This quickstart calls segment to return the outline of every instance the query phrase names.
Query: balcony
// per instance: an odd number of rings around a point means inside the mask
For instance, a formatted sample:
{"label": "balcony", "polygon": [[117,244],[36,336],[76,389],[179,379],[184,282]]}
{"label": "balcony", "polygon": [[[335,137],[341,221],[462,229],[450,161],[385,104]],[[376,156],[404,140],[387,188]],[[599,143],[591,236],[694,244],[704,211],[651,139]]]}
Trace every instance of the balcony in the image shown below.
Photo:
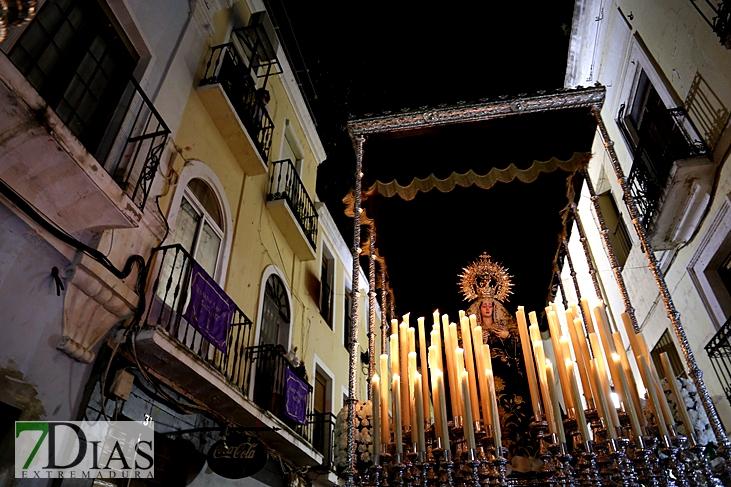
{"label": "balcony", "polygon": [[[134,79],[118,80],[119,96],[114,99],[114,110],[101,114],[91,113],[78,114],[75,110],[65,111],[49,104],[26,77],[4,54],[0,54],[0,72],[6,81],[0,89],[0,130],[6,135],[0,151],[0,178],[68,233],[78,235],[85,230],[97,231],[114,228],[131,228],[138,225],[170,131],[144,92]],[[94,125],[94,137],[84,137],[82,133],[83,123],[78,119],[84,114]]]}
{"label": "balcony", "polygon": [[298,257],[303,261],[313,260],[315,255],[318,227],[318,215],[294,165],[289,159],[273,162],[271,166],[270,185],[267,201],[267,206],[273,218]]}
{"label": "balcony", "polygon": [[[192,297],[193,268],[208,281],[209,276],[197,266],[191,255],[178,244],[155,249],[148,268],[150,273],[150,287],[140,333],[136,337],[134,350],[138,359],[149,368],[151,373],[195,402],[205,406],[241,427],[265,427],[259,436],[263,441],[300,465],[320,465],[324,457],[311,446],[312,424],[298,424],[283,414],[282,405],[286,393],[282,379],[286,369],[291,367],[282,355],[251,346],[254,338],[252,322],[237,306],[233,306],[226,328],[218,333],[220,344],[210,333],[200,329],[188,319]],[[218,289],[219,298],[230,303],[230,298]],[[311,396],[308,392],[305,407],[310,408]]]}
{"label": "balcony", "polygon": [[256,83],[252,77],[250,68],[239,54],[233,42],[213,47],[206,65],[206,69],[197,92],[211,118],[244,171],[249,175],[260,175],[266,173],[274,126],[266,107],[268,92],[263,89],[257,89]]}
{"label": "balcony", "polygon": [[635,145],[624,120],[624,104],[619,113],[618,125],[633,152],[633,163],[628,179],[630,193],[637,206],[641,221],[647,231],[652,247],[657,250],[667,250],[681,245],[687,241],[700,221],[701,214],[710,193],[714,165],[708,156],[709,152],[683,108],[666,109],[655,113],[651,119],[644,121],[638,136],[640,141]]}
{"label": "balcony", "polygon": [[718,37],[721,44],[727,49],[731,49],[731,2],[724,0],[718,0],[714,1],[708,0],[689,0]]}
{"label": "balcony", "polygon": [[721,327],[705,347],[706,352],[710,359],[719,381],[722,386],[728,400],[731,404],[731,318],[729,318]]}
{"label": "balcony", "polygon": [[311,478],[316,477],[322,480],[324,476],[328,482],[333,485],[338,485],[338,476],[335,470],[334,457],[334,432],[336,417],[329,411],[324,413],[312,413],[309,417],[312,427],[313,438],[312,443],[315,449],[323,455],[323,460],[322,464],[311,468],[309,473]]}

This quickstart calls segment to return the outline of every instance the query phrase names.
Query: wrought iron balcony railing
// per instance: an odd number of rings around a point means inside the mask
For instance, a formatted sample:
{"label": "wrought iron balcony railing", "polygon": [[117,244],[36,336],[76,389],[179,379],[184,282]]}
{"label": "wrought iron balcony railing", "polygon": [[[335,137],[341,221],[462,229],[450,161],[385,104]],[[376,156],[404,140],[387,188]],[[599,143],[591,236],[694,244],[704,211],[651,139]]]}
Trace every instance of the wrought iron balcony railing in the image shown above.
{"label": "wrought iron balcony railing", "polygon": [[250,68],[238,53],[233,43],[227,43],[212,48],[200,85],[220,84],[239,118],[254,142],[259,153],[264,161],[268,161],[274,127],[272,120],[267,110],[268,92],[263,88],[257,89],[255,81],[251,77]]}
{"label": "wrought iron balcony railing", "polygon": [[273,162],[271,166],[270,187],[267,201],[285,200],[292,211],[313,249],[316,248],[318,225],[318,215],[314,205],[305,188],[295,167],[290,160],[288,159]]}
{"label": "wrought iron balcony railing", "polygon": [[728,400],[731,404],[731,316],[721,327],[704,348],[710,359],[717,376],[722,386]]}
{"label": "wrought iron balcony railing", "polygon": [[171,338],[194,353],[204,362],[222,374],[229,383],[246,395],[251,368],[251,362],[246,360],[246,347],[251,343],[253,327],[251,321],[237,306],[232,314],[228,328],[225,353],[216,348],[184,316],[191,297],[190,287],[192,279],[191,272],[194,261],[190,254],[180,245],[176,244],[155,249],[150,260],[154,274],[151,278],[151,292],[143,322],[143,326],[157,326],[166,331]]}
{"label": "wrought iron balcony railing", "polygon": [[313,448],[323,455],[323,462],[319,470],[335,472],[334,457],[334,431],[336,418],[331,412],[319,413],[315,412],[308,417],[312,425],[312,444]]}
{"label": "wrought iron balcony railing", "polygon": [[724,0],[718,0],[714,1],[708,0],[689,0],[695,8],[719,38],[721,44],[728,49],[731,49],[731,2]]}
{"label": "wrought iron balcony railing", "polygon": [[[255,364],[255,373],[253,397],[255,404],[275,415],[307,442],[311,443],[313,436],[313,422],[308,419],[312,414],[312,386],[305,382],[302,372],[294,367],[274,344],[263,344],[257,346],[247,347],[246,352],[246,361]],[[288,397],[288,392],[291,393],[291,386],[288,382],[288,371],[301,379],[306,386],[307,391],[304,400],[304,422],[300,423],[292,418],[292,414],[287,403]]]}
{"label": "wrought iron balcony railing", "polygon": [[658,210],[658,205],[663,191],[667,184],[674,162],[681,159],[703,156],[708,154],[708,150],[704,142],[695,136],[697,132],[684,109],[680,107],[655,112],[651,115],[647,115],[637,136],[640,141],[636,143],[625,124],[624,105],[621,105],[617,123],[625,139],[633,150],[633,163],[628,179],[630,193],[638,208],[642,222],[648,228]]}
{"label": "wrought iron balcony railing", "polygon": [[162,154],[170,131],[150,100],[134,78],[130,78],[99,145],[93,155],[140,209],[143,209],[160,162]]}

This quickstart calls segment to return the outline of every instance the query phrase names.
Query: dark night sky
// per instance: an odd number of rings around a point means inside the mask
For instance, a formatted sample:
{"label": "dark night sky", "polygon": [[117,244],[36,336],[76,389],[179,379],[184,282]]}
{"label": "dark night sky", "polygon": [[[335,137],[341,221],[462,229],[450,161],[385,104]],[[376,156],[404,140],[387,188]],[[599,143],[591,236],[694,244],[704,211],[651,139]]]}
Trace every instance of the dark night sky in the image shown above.
{"label": "dark night sky", "polygon": [[[449,2],[433,7],[424,2],[407,1],[378,4],[359,2],[309,2],[278,0],[270,2],[290,53],[301,52],[310,76],[300,73],[317,118],[318,130],[329,155],[318,171],[318,197],[327,204],[348,244],[352,239],[352,222],[342,215],[342,197],[352,188],[354,160],[352,143],[347,134],[348,117],[488,98],[562,87],[566,66],[573,2]],[[559,210],[566,205],[566,174],[559,172],[543,176],[530,185],[517,182],[498,185],[488,191],[477,188],[458,189],[448,194],[436,192],[421,194],[411,202],[377,196],[368,203],[368,210],[376,219],[379,250],[388,262],[390,283],[395,290],[398,314],[427,315],[435,308],[454,314],[463,307],[457,285],[460,270],[485,250],[510,269],[516,285],[508,309],[514,310],[518,303],[539,311],[545,303],[560,226]],[[570,158],[574,151],[589,151],[594,129],[586,111],[563,114],[525,115],[503,121],[455,126],[412,137],[368,137],[364,157],[365,188],[374,180],[407,182],[413,177],[423,177],[434,171],[439,177],[473,168],[478,174],[513,163],[524,168],[536,159]],[[288,37],[289,25],[297,38]]]}

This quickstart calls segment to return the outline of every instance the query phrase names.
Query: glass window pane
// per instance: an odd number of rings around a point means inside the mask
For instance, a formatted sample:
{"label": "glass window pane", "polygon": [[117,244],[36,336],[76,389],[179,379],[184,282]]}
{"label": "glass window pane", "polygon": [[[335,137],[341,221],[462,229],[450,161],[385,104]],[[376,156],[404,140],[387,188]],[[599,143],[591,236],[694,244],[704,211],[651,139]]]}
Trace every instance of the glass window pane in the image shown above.
{"label": "glass window pane", "polygon": [[189,202],[184,197],[182,201],[173,231],[171,237],[171,243],[177,243],[182,245],[189,252],[192,250],[199,222],[201,217]]}
{"label": "glass window pane", "polygon": [[221,216],[217,199],[215,195],[208,185],[203,181],[199,179],[192,179],[188,184],[188,186],[200,203],[219,228],[223,227]]}
{"label": "glass window pane", "polygon": [[217,235],[211,226],[205,221],[203,227],[199,240],[195,258],[198,263],[213,277],[215,271],[221,242],[221,238]]}

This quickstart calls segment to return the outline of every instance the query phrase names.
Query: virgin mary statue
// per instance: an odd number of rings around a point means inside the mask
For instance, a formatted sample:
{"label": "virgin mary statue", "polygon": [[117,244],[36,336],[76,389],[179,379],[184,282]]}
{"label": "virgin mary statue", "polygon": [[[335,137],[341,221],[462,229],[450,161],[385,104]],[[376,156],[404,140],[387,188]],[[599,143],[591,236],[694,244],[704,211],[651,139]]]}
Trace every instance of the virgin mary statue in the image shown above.
{"label": "virgin mary statue", "polygon": [[507,302],[512,286],[507,270],[483,253],[477,260],[465,268],[460,280],[461,290],[467,300],[472,302],[467,312],[468,315],[474,314],[483,332],[483,342],[490,346],[493,371],[502,432],[502,444],[508,451],[508,460],[515,456],[528,457],[536,457],[537,445],[529,430],[531,415],[529,391],[518,330],[515,318],[503,307],[503,302]]}

